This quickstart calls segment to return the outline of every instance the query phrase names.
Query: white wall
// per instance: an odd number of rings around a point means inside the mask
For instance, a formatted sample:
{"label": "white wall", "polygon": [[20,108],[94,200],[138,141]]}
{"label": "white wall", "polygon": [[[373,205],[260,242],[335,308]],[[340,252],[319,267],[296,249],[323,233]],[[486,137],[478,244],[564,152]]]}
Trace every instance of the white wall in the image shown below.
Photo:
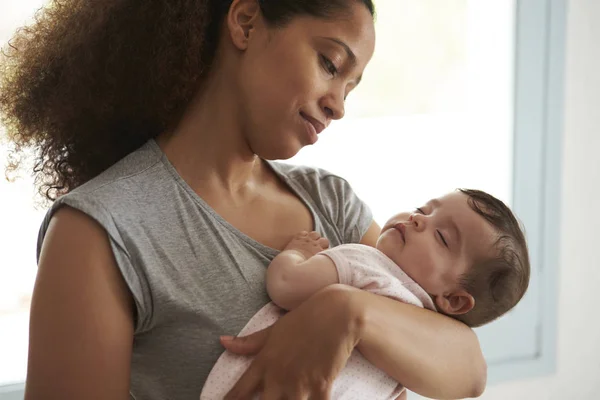
{"label": "white wall", "polygon": [[553,399],[595,400],[600,399],[600,314],[598,307],[597,297],[600,292],[600,189],[600,23],[600,0],[570,0],[568,9],[566,53],[565,122],[563,164],[562,218],[559,225],[562,230],[558,302],[558,333],[557,368],[554,374],[542,378],[489,386],[482,398],[486,400],[540,400]]}

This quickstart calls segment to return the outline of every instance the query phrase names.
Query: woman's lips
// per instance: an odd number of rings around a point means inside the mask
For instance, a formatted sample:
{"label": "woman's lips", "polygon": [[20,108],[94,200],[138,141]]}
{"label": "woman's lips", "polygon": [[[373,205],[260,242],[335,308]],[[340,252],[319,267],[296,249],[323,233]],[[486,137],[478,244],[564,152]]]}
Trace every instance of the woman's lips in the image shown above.
{"label": "woman's lips", "polygon": [[308,140],[311,145],[317,142],[318,140],[318,133],[314,126],[309,120],[305,119],[304,118],[304,122],[306,129],[306,133]]}
{"label": "woman's lips", "polygon": [[325,128],[325,125],[315,118],[303,112],[300,112],[300,115],[312,125],[316,133],[316,134],[320,134]]}

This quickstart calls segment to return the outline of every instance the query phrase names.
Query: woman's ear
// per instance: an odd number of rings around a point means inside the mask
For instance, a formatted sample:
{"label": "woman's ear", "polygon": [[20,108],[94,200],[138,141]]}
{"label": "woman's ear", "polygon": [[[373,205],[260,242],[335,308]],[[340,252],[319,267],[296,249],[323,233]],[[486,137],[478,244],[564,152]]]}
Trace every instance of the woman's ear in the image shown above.
{"label": "woman's ear", "polygon": [[459,315],[467,313],[474,308],[475,302],[474,298],[467,292],[463,290],[461,290],[442,296],[436,296],[435,299],[437,309],[448,315]]}
{"label": "woman's ear", "polygon": [[260,20],[261,16],[261,11],[257,0],[233,0],[226,18],[226,22],[229,29],[230,36],[235,47],[241,50],[246,50],[250,37]]}

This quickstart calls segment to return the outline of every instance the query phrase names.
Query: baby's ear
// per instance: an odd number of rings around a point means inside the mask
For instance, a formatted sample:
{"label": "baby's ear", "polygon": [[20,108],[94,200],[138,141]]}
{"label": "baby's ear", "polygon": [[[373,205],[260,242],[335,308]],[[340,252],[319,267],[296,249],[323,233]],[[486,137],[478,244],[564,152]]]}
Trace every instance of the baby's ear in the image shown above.
{"label": "baby's ear", "polygon": [[456,292],[441,296],[435,296],[435,302],[438,310],[449,315],[459,315],[464,314],[472,310],[475,304],[475,301],[472,295],[462,289]]}

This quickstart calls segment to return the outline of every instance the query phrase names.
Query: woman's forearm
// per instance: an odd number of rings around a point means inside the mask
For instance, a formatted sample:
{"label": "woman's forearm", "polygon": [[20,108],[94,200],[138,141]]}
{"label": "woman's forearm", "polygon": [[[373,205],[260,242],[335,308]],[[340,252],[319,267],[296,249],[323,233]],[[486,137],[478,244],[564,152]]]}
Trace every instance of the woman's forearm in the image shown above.
{"label": "woman's forearm", "polygon": [[352,307],[360,319],[360,341],[357,348],[370,362],[390,375],[412,391],[431,398],[450,399],[480,396],[485,388],[487,373],[487,368],[475,333],[467,326],[446,316],[360,290],[354,289],[352,295]]}

